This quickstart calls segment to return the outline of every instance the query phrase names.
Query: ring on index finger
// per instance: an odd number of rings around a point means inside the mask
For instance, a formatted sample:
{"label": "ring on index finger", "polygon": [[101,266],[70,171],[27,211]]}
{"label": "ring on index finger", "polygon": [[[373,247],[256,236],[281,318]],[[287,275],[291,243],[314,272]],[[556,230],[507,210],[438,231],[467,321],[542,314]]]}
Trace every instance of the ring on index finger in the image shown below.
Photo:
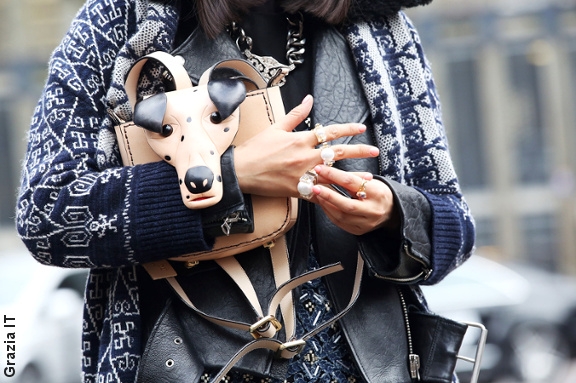
{"label": "ring on index finger", "polygon": [[327,140],[327,134],[326,130],[323,125],[319,124],[316,124],[312,131],[315,135],[319,144],[324,144]]}

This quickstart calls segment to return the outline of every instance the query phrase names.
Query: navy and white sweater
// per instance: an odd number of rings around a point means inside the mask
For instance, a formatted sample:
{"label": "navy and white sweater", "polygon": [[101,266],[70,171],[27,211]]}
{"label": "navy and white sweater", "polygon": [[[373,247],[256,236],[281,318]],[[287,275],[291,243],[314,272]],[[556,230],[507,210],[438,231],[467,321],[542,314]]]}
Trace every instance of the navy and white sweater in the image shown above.
{"label": "navy and white sweater", "polygon": [[[21,238],[35,258],[41,263],[63,267],[91,268],[87,285],[82,345],[84,382],[133,383],[141,352],[139,298],[134,265],[210,248],[211,244],[203,235],[199,212],[183,207],[175,173],[171,165],[161,162],[122,168],[111,120],[106,115],[111,108],[122,118],[130,120],[130,109],[123,87],[124,77],[132,63],[141,56],[157,50],[170,51],[176,32],[178,13],[171,5],[161,5],[142,0],[88,0],[77,15],[65,37],[51,57],[46,85],[32,119],[17,206],[16,226]],[[390,17],[348,25],[343,31],[350,44],[371,110],[384,176],[416,188],[428,199],[432,210],[431,253],[433,272],[426,283],[436,283],[471,254],[474,240],[473,221],[459,187],[449,154],[434,83],[416,32],[404,14],[398,13]]]}

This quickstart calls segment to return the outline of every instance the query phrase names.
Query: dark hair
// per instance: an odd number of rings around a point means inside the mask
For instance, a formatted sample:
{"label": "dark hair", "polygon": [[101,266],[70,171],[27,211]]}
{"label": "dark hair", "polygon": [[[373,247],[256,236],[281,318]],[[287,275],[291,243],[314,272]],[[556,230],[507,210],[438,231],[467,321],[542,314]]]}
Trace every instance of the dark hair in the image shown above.
{"label": "dark hair", "polygon": [[[225,29],[225,27],[233,21],[237,21],[253,7],[264,4],[267,0],[180,0],[181,8],[186,14],[182,15],[185,19],[189,19],[192,13],[208,37],[214,38]],[[278,3],[287,13],[294,13],[301,11],[310,14],[331,24],[340,24],[346,19],[353,0],[282,0]],[[173,3],[177,0],[154,0],[163,3]]]}
{"label": "dark hair", "polygon": [[281,4],[285,11],[289,13],[294,13],[301,11],[315,16],[330,24],[336,25],[342,23],[346,18],[352,4],[352,0],[284,0]]}
{"label": "dark hair", "polygon": [[199,24],[207,35],[212,38],[216,37],[219,33],[223,31],[225,27],[233,21],[237,20],[252,7],[262,4],[266,0],[195,0],[196,15],[198,19]]}

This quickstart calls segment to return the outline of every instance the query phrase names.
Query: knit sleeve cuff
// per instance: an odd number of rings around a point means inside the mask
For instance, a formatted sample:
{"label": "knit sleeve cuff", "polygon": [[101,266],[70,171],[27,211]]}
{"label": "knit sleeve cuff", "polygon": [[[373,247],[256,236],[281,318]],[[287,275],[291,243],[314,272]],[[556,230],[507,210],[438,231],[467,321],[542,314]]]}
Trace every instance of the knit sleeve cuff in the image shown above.
{"label": "knit sleeve cuff", "polygon": [[473,248],[475,236],[475,230],[474,223],[461,198],[459,195],[440,195],[432,194],[422,191],[430,203],[432,210],[433,227],[431,241],[433,257],[432,258],[432,264],[433,272],[425,284],[433,284],[437,283],[441,280],[452,270],[467,259],[470,255]]}
{"label": "knit sleeve cuff", "polygon": [[176,171],[172,166],[164,162],[157,162],[134,167],[134,191],[130,200],[133,207],[130,211],[132,212],[131,238],[130,242],[135,258],[140,262],[147,262],[210,249],[214,241],[205,238],[203,233],[201,215],[199,211],[188,209],[182,202]]}

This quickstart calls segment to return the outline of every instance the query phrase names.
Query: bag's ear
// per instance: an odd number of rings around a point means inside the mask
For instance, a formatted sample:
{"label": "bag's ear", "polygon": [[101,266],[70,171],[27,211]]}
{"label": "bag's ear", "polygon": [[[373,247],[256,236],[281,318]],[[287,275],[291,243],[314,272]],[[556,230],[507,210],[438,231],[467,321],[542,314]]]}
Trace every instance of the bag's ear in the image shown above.
{"label": "bag's ear", "polygon": [[160,93],[144,99],[135,104],[133,120],[135,124],[147,130],[160,134],[164,134],[163,123],[167,105],[167,97],[165,93]]}
{"label": "bag's ear", "polygon": [[226,68],[237,72],[240,77],[239,77],[244,83],[248,92],[254,91],[254,90],[267,88],[275,84],[268,84],[257,69],[245,60],[237,59],[231,59],[229,60],[224,60],[217,63],[205,71],[200,78],[198,85],[205,85],[212,77],[215,69]]}
{"label": "bag's ear", "polygon": [[222,120],[224,120],[232,114],[246,98],[246,88],[243,82],[243,74],[231,68],[221,67],[223,68],[214,68],[211,73],[207,86],[210,99],[215,105],[219,113]]}

